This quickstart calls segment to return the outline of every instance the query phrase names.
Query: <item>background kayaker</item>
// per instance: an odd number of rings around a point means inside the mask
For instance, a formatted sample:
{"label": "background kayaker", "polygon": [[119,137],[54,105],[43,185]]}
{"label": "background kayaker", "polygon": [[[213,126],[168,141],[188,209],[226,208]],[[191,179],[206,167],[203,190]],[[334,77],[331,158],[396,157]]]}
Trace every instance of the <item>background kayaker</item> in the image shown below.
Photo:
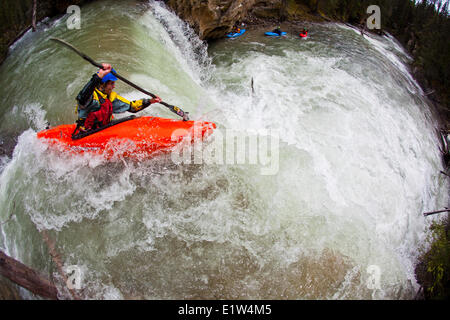
{"label": "background kayaker", "polygon": [[278,27],[276,28],[271,32],[276,33],[279,35],[283,34],[282,33],[281,27],[280,26],[276,26]]}
{"label": "background kayaker", "polygon": [[120,96],[114,91],[115,83],[118,79],[111,73],[112,65],[104,63],[97,73],[93,75],[90,80],[79,93],[76,98],[78,102],[77,109],[78,114],[77,127],[76,131],[85,131],[106,125],[112,120],[113,113],[122,113],[127,111],[134,113],[141,111],[151,104],[162,102],[158,96],[152,99],[143,99],[130,101]]}

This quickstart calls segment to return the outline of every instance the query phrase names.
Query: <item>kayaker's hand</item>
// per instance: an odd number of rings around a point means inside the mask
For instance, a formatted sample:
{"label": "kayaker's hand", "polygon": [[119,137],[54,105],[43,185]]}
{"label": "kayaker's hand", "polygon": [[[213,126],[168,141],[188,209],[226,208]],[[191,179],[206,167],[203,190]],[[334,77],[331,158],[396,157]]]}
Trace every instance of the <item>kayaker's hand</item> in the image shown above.
{"label": "kayaker's hand", "polygon": [[183,119],[183,121],[188,121],[189,119],[188,112],[184,112]]}
{"label": "kayaker's hand", "polygon": [[143,99],[142,100],[142,105],[144,108],[149,106],[151,104],[150,99],[145,98]]}
{"label": "kayaker's hand", "polygon": [[150,102],[151,104],[156,103],[160,103],[162,101],[160,97],[156,96],[156,97],[150,100]]}
{"label": "kayaker's hand", "polygon": [[112,68],[110,64],[102,63],[103,69],[99,69],[98,74],[99,77],[102,78],[105,76],[110,73]]}

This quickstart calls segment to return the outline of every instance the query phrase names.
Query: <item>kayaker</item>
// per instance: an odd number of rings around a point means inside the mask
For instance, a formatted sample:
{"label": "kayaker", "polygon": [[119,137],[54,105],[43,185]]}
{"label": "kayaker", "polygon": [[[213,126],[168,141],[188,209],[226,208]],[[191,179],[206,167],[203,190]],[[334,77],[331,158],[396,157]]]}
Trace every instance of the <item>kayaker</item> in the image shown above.
{"label": "kayaker", "polygon": [[281,26],[277,26],[277,28],[276,28],[271,32],[276,33],[281,36],[282,32],[281,28],[279,27]]}
{"label": "kayaker", "polygon": [[93,75],[90,80],[79,93],[76,98],[78,103],[77,107],[78,117],[76,131],[85,131],[106,125],[112,120],[113,113],[122,113],[127,111],[134,113],[141,111],[152,104],[161,102],[161,98],[157,97],[150,99],[143,99],[130,101],[120,96],[114,91],[115,83],[118,79],[111,73],[111,69],[115,71],[110,64],[104,63],[97,73]]}
{"label": "kayaker", "polygon": [[232,33],[240,33],[241,29],[239,27],[235,26],[234,26],[232,30]]}

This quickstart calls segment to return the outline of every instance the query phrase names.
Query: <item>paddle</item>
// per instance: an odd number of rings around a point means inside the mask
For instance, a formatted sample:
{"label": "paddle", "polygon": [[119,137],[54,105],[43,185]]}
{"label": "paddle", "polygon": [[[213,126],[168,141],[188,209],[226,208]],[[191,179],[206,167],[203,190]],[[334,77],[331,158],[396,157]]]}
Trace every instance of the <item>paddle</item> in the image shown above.
{"label": "paddle", "polygon": [[[72,50],[79,55],[84,59],[89,62],[93,65],[101,69],[103,69],[102,65],[96,62],[85,54],[80,51],[70,44],[60,39],[56,38],[50,38],[50,39],[67,47]],[[189,112],[185,112],[177,106],[171,105],[165,102],[161,101],[159,103],[165,106],[175,113],[183,118],[183,122],[189,120],[188,113]],[[141,88],[112,70],[111,73],[119,79],[123,81],[134,88],[153,98],[157,96]]]}

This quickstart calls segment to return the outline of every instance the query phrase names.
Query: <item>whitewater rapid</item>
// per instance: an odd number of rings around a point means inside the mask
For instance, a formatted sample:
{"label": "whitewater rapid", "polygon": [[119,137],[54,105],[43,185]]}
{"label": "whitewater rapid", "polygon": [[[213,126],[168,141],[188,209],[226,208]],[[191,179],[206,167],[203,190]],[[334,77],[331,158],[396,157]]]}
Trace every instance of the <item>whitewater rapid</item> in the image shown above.
{"label": "whitewater rapid", "polygon": [[[439,172],[442,167],[436,133],[437,126],[421,90],[408,71],[407,64],[410,58],[393,37],[364,36],[347,26],[336,24],[312,24],[307,41],[290,34],[282,39],[265,38],[261,30],[250,30],[241,38],[220,40],[208,46],[198,38],[190,27],[156,0],[137,6],[131,1],[99,1],[82,7],[83,26],[79,31],[66,30],[64,17],[17,43],[0,69],[3,119],[0,129],[1,139],[12,136],[17,138],[13,154],[2,157],[0,184],[0,220],[4,221],[13,210],[15,219],[1,227],[0,248],[26,264],[58,277],[56,268],[49,258],[41,232],[45,230],[54,240],[66,266],[76,266],[82,277],[80,295],[89,299],[413,299],[418,288],[414,275],[414,267],[426,237],[426,228],[435,217],[424,218],[421,213],[444,207],[448,202],[448,184]],[[274,171],[262,175],[262,163],[174,163],[169,155],[137,163],[123,159],[112,164],[99,157],[65,155],[50,150],[35,137],[48,124],[73,123],[74,97],[95,70],[75,55],[48,41],[51,36],[58,36],[81,48],[96,60],[111,62],[116,70],[143,87],[190,112],[191,118],[217,122],[219,131],[216,140],[231,131],[239,138],[271,133],[277,138]],[[108,35],[99,44],[97,23],[100,11],[112,18],[103,26]],[[145,115],[176,117],[161,105],[144,110]],[[130,99],[143,97],[140,93],[118,82],[116,90]],[[234,140],[225,140],[226,145],[234,144]]]}

